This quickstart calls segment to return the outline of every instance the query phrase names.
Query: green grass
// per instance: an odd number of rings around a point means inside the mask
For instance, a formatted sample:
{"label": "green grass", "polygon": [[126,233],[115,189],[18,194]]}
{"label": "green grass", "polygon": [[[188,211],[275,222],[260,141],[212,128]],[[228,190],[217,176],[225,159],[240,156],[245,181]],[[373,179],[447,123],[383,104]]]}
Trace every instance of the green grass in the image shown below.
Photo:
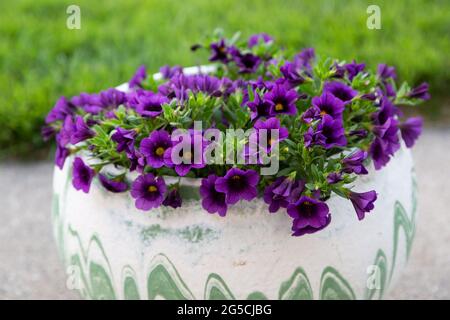
{"label": "green grass", "polygon": [[[153,71],[163,64],[181,64],[186,66],[204,62],[205,56],[193,54],[189,50],[190,45],[217,27],[221,27],[231,34],[240,29],[245,36],[255,32],[267,31],[287,47],[297,49],[307,46],[314,46],[317,52],[349,60],[353,58],[366,61],[373,69],[378,62],[386,62],[396,66],[401,80],[417,82],[425,80],[431,83],[433,96],[448,100],[447,85],[450,80],[449,63],[450,6],[448,0],[436,1],[305,1],[231,1],[200,1],[160,0],[144,2],[138,1],[75,1],[81,8],[81,30],[66,29],[66,7],[74,1],[26,0],[0,2],[0,155],[35,157],[40,150],[46,150],[38,132],[45,115],[60,95],[72,96],[82,91],[92,92],[120,84],[129,78],[137,66],[144,63]],[[366,9],[369,4],[379,4],[382,15],[382,30],[368,30],[366,26]]]}

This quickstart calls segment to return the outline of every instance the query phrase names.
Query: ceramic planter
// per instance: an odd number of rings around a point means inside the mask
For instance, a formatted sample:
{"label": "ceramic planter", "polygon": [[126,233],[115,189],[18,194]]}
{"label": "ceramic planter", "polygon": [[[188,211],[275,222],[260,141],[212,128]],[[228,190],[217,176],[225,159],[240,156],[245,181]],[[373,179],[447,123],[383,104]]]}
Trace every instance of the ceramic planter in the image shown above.
{"label": "ceramic planter", "polygon": [[64,170],[56,168],[54,178],[53,220],[56,240],[69,274],[68,286],[78,290],[83,297],[95,299],[348,299],[368,299],[381,298],[397,278],[407,259],[415,232],[416,190],[411,153],[403,147],[383,170],[361,177],[356,184],[355,191],[377,190],[378,194],[375,210],[368,214],[363,221],[358,221],[350,202],[334,196],[328,202],[333,218],[328,228],[316,234],[297,237],[290,236],[291,219],[282,211],[270,215],[262,199],[240,203],[229,210],[225,218],[209,214],[202,209],[198,196],[198,181],[182,180],[184,203],[180,209],[161,208],[145,212],[135,209],[133,199],[127,194],[113,194],[104,190],[96,179],[89,194],[76,191],[71,184],[72,158],[67,159]]}

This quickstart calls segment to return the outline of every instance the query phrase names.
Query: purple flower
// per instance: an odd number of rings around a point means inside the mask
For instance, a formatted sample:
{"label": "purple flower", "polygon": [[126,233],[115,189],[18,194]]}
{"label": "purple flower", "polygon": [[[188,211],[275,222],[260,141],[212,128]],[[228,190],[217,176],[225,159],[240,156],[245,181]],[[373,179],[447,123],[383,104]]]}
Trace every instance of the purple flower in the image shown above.
{"label": "purple flower", "polygon": [[111,192],[115,193],[119,193],[124,192],[129,189],[128,188],[128,184],[126,182],[118,180],[113,179],[109,179],[106,175],[102,174],[99,174],[99,180],[104,188]]}
{"label": "purple flower", "polygon": [[96,94],[91,94],[83,92],[76,96],[72,97],[70,101],[74,106],[80,107],[84,109],[89,108],[89,106],[92,106],[97,108],[101,108],[100,103],[100,97]]}
{"label": "purple flower", "polygon": [[341,173],[335,172],[331,172],[327,177],[327,182],[330,184],[334,184],[338,183],[343,180],[342,175]]}
{"label": "purple flower", "polygon": [[129,88],[132,89],[138,88],[142,86],[142,83],[147,77],[146,69],[144,65],[141,65],[137,70],[133,76],[130,80],[128,84],[129,84]]}
{"label": "purple flower", "polygon": [[295,87],[299,85],[304,82],[304,78],[301,74],[301,70],[297,64],[289,61],[288,60],[285,64],[280,67],[280,70],[288,85],[291,88]]}
{"label": "purple flower", "polygon": [[189,133],[185,133],[177,137],[174,137],[172,146],[165,151],[164,156],[164,161],[165,165],[171,168],[174,168],[177,174],[184,177],[192,168],[196,169],[203,168],[207,165],[204,158],[204,151],[207,146],[207,141],[203,139],[201,132],[189,130]]}
{"label": "purple flower", "polygon": [[363,163],[366,158],[367,158],[368,154],[368,153],[362,150],[359,150],[349,155],[342,160],[343,168],[342,172],[349,173],[355,173],[359,175],[368,174],[368,170],[364,167]]}
{"label": "purple flower", "polygon": [[66,158],[68,157],[70,153],[68,149],[61,143],[61,134],[57,134],[56,137],[56,147],[55,160],[55,164],[61,169],[63,169]]}
{"label": "purple flower", "polygon": [[56,131],[54,127],[48,125],[41,127],[41,135],[44,141],[49,141],[56,133]]}
{"label": "purple flower", "polygon": [[265,188],[263,198],[265,203],[269,204],[269,212],[273,213],[278,211],[280,207],[285,208],[286,209],[292,198],[293,194],[299,194],[303,191],[304,183],[299,181],[296,181],[288,177],[279,177],[271,184]]}
{"label": "purple flower", "polygon": [[384,80],[391,78],[394,79],[396,78],[396,73],[395,68],[386,64],[379,64],[377,68],[377,73],[378,77]]}
{"label": "purple flower", "polygon": [[116,149],[119,153],[124,151],[128,154],[133,153],[134,149],[135,136],[137,134],[135,130],[127,130],[120,127],[118,127],[115,132],[111,137],[112,140],[117,143],[117,145]]}
{"label": "purple flower", "polygon": [[269,116],[271,105],[270,103],[262,99],[256,91],[255,90],[253,94],[254,96],[254,100],[252,101],[247,102],[247,106],[251,111],[251,118],[252,120],[257,119],[261,117],[269,117]]}
{"label": "purple flower", "polygon": [[72,115],[74,111],[74,107],[73,106],[65,97],[60,97],[57,101],[55,105],[46,117],[45,121],[47,124],[60,120],[64,120],[68,115]]}
{"label": "purple flower", "polygon": [[135,104],[136,112],[143,116],[152,118],[156,117],[162,113],[162,105],[169,102],[169,99],[165,96],[161,94],[157,93],[156,94],[149,91],[138,91],[133,100],[132,104]]}
{"label": "purple flower", "polygon": [[358,93],[358,92],[350,87],[343,83],[338,81],[333,81],[335,82],[329,82],[325,83],[324,87],[324,91],[328,92],[334,95],[335,97],[340,99],[345,104],[349,103]]}
{"label": "purple flower", "polygon": [[259,176],[257,172],[253,170],[242,170],[238,168],[233,168],[227,171],[225,176],[216,180],[215,186],[217,191],[222,192],[226,194],[226,204],[233,204],[237,203],[241,199],[249,201],[253,199],[257,196],[257,185],[259,181]]}
{"label": "purple flower", "polygon": [[125,93],[114,88],[110,88],[108,89],[103,91],[99,93],[100,101],[100,102],[103,108],[115,108],[122,104],[126,103],[126,95]]}
{"label": "purple flower", "polygon": [[181,66],[177,66],[171,67],[168,65],[164,65],[166,66],[161,67],[159,71],[164,79],[171,79],[173,76],[184,73],[183,72],[183,68]]}
{"label": "purple flower", "polygon": [[139,176],[133,183],[131,189],[131,196],[136,199],[135,204],[136,208],[143,210],[148,210],[159,207],[163,203],[165,194],[167,189],[164,179],[161,177],[156,178],[153,174],[149,173],[144,175]]}
{"label": "purple flower", "polygon": [[388,97],[384,96],[382,96],[380,100],[380,105],[379,109],[374,115],[374,123],[378,125],[382,125],[386,123],[387,120],[393,118],[397,113],[398,112],[396,108],[389,99]]}
{"label": "purple flower", "polygon": [[[265,146],[266,152],[270,152],[273,146],[282,141],[286,139],[289,135],[288,131],[285,127],[281,127],[280,122],[278,118],[273,117],[268,119],[265,121],[261,120],[257,120],[254,125],[254,129],[255,129],[254,133],[250,137],[250,142],[256,148],[258,143],[262,146],[262,141],[260,141],[263,134],[266,136],[266,144]],[[273,139],[271,130],[278,130],[278,139]]]}
{"label": "purple flower", "polygon": [[201,75],[196,75],[192,76],[193,83],[192,81],[193,86],[190,88],[192,92],[203,92],[216,97],[221,95],[221,81],[217,78],[212,76],[200,74]]}
{"label": "purple flower", "polygon": [[140,148],[141,153],[146,157],[147,164],[148,164],[154,168],[161,168],[164,164],[164,154],[166,150],[173,146],[172,144],[170,136],[168,132],[162,129],[160,130],[156,130],[151,133],[150,137],[145,138],[141,141]]}
{"label": "purple flower", "polygon": [[165,206],[169,206],[173,208],[176,208],[181,207],[182,203],[182,199],[178,189],[174,188],[168,194],[164,200],[162,204]]}
{"label": "purple flower", "polygon": [[377,197],[377,196],[376,192],[372,190],[372,191],[362,193],[350,192],[349,199],[350,199],[357,214],[359,220],[361,220],[365,217],[365,213],[370,211],[374,209],[374,202],[376,201]]}
{"label": "purple flower", "polygon": [[287,210],[288,215],[294,219],[292,226],[293,236],[299,236],[316,232],[323,229],[330,224],[331,218],[327,204],[318,200],[305,196],[301,196],[296,202],[288,205]]}
{"label": "purple flower", "polygon": [[413,98],[425,100],[429,100],[431,96],[430,97],[429,91],[429,87],[428,83],[425,83],[425,82],[414,88],[406,95],[410,98]]}
{"label": "purple flower", "polygon": [[314,48],[305,48],[298,54],[294,57],[294,61],[295,65],[301,69],[307,71],[308,71],[309,76],[312,68],[312,63],[315,58],[315,52]]}
{"label": "purple flower", "polygon": [[261,59],[257,56],[251,53],[242,53],[238,50],[235,48],[233,48],[229,50],[231,50],[231,54],[234,61],[238,67],[239,69],[239,73],[254,73],[257,69],[261,63]]}
{"label": "purple flower", "polygon": [[248,42],[248,47],[251,48],[261,42],[266,43],[273,41],[273,38],[269,35],[266,33],[258,33],[260,34],[255,34],[250,36]]}
{"label": "purple flower", "polygon": [[317,126],[315,130],[310,126],[304,136],[305,146],[309,147],[312,145],[320,145],[327,149],[334,147],[343,146],[347,145],[347,141],[345,137],[345,131],[341,119],[334,119],[328,115],[324,115],[321,121]]}
{"label": "purple flower", "polygon": [[143,172],[146,165],[146,161],[145,157],[141,154],[139,150],[134,149],[130,151],[132,152],[127,152],[126,155],[130,163],[129,169],[131,173],[132,172],[136,170],[141,173]]}
{"label": "purple flower", "polygon": [[401,135],[404,141],[406,146],[409,148],[411,148],[420,135],[422,130],[423,121],[422,118],[418,117],[411,117],[401,124],[400,127]]}
{"label": "purple flower", "polygon": [[297,109],[295,103],[298,98],[296,91],[292,89],[288,91],[284,86],[280,85],[275,85],[269,92],[265,93],[264,98],[265,101],[271,103],[270,114],[271,116],[275,116],[279,114],[283,114],[294,115],[297,113]]}
{"label": "purple flower", "polygon": [[324,92],[320,97],[314,97],[312,100],[312,105],[320,109],[320,113],[322,116],[326,114],[330,115],[334,119],[338,119],[342,118],[342,114],[345,107],[343,102],[332,94],[328,92]]}
{"label": "purple flower", "polygon": [[379,138],[377,136],[370,146],[369,150],[369,154],[370,154],[374,162],[374,166],[377,171],[388,163],[390,159],[390,155],[389,154],[386,150],[386,144]]}
{"label": "purple flower", "polygon": [[222,217],[226,215],[227,210],[226,197],[225,193],[217,191],[215,184],[218,178],[216,175],[210,175],[206,178],[202,179],[200,190],[200,194],[202,198],[202,206],[208,213],[213,213],[217,212]]}
{"label": "purple flower", "polygon": [[88,166],[84,164],[83,160],[79,157],[75,157],[73,164],[73,175],[72,184],[76,190],[81,190],[86,193],[89,193],[90,187],[92,180],[95,175],[95,171]]}
{"label": "purple flower", "polygon": [[211,53],[211,57],[210,55],[209,61],[213,62],[215,61],[219,61],[223,63],[225,63],[229,62],[228,49],[228,47],[227,47],[224,39],[220,39],[219,41],[210,45]]}
{"label": "purple flower", "polygon": [[88,139],[94,136],[95,134],[88,126],[84,121],[82,117],[80,116],[76,116],[73,131],[70,138],[70,143],[74,145],[78,143]]}
{"label": "purple flower", "polygon": [[347,71],[349,80],[352,81],[354,77],[365,69],[365,64],[363,63],[359,64],[355,62],[355,60],[352,61],[354,62],[347,64],[345,64],[344,67],[346,70]]}
{"label": "purple flower", "polygon": [[393,118],[388,118],[386,122],[382,125],[377,125],[373,127],[374,134],[378,137],[384,142],[385,146],[385,150],[388,154],[392,155],[400,148],[400,144],[398,134],[398,121]]}
{"label": "purple flower", "polygon": [[310,123],[321,118],[321,111],[317,106],[313,106],[309,108],[302,114],[302,118],[304,122],[309,123]]}

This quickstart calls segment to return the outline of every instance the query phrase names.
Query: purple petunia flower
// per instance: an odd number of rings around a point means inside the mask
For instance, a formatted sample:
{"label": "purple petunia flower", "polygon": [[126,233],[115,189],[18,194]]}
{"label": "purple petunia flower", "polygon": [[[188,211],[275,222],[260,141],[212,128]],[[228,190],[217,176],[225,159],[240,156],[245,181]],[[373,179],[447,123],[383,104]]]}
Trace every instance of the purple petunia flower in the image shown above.
{"label": "purple petunia flower", "polygon": [[133,76],[130,80],[128,84],[130,89],[134,89],[138,88],[142,86],[142,82],[147,78],[147,74],[146,69],[144,65],[141,65],[137,70]]}
{"label": "purple petunia flower", "polygon": [[302,69],[306,70],[308,73],[309,76],[312,68],[312,63],[315,58],[315,52],[314,48],[305,48],[298,54],[294,57],[294,63],[299,67]]}
{"label": "purple petunia flower", "polygon": [[287,210],[288,215],[294,219],[292,226],[293,236],[299,236],[316,232],[323,229],[330,224],[331,218],[327,204],[318,200],[305,196],[301,196],[296,202],[288,205]]}
{"label": "purple petunia flower", "polygon": [[429,100],[431,97],[429,93],[429,87],[428,83],[424,82],[415,88],[411,89],[411,91],[406,95],[410,98],[413,98],[425,100]]}
{"label": "purple petunia flower", "polygon": [[266,43],[273,41],[273,38],[269,35],[266,33],[258,33],[260,34],[255,34],[250,36],[248,42],[248,47],[251,48],[261,42]]}
{"label": "purple petunia flower", "polygon": [[130,166],[129,168],[130,172],[137,171],[141,173],[143,172],[146,165],[146,159],[141,153],[139,150],[134,149],[130,151],[132,152],[126,152],[127,157],[130,162]]}
{"label": "purple petunia flower", "polygon": [[209,57],[209,61],[213,62],[215,61],[219,61],[223,63],[225,63],[229,62],[229,57],[228,52],[229,50],[224,39],[220,39],[219,41],[210,45],[211,52],[211,56]]}
{"label": "purple petunia flower", "polygon": [[317,126],[316,129],[309,127],[307,132],[304,135],[305,146],[309,147],[312,145],[320,145],[327,149],[340,146],[345,146],[347,142],[345,135],[345,131],[341,119],[334,119],[328,115],[324,115],[321,121]]}
{"label": "purple petunia flower", "polygon": [[131,189],[131,196],[136,199],[135,204],[136,208],[143,210],[148,210],[159,207],[163,203],[165,194],[167,189],[164,179],[161,177],[156,178],[153,174],[149,173],[144,175],[139,176],[133,183]]}
{"label": "purple petunia flower", "polygon": [[297,64],[293,62],[287,61],[285,64],[280,67],[280,70],[283,76],[286,81],[288,87],[291,88],[295,87],[299,85],[305,81],[305,78],[301,75],[302,70],[300,68]]}
{"label": "purple petunia flower", "polygon": [[375,169],[378,170],[380,169],[388,163],[390,159],[390,156],[386,149],[386,144],[380,138],[376,137],[370,146],[369,150],[369,154],[370,154],[373,160]]}
{"label": "purple petunia flower", "polygon": [[110,88],[108,89],[103,91],[99,93],[100,102],[103,108],[116,108],[120,105],[125,103],[126,101],[126,95],[125,93],[114,88]]}
{"label": "purple petunia flower", "polygon": [[386,64],[379,64],[377,68],[377,76],[382,79],[385,80],[390,78],[395,79],[396,79],[396,73],[395,68]]}
{"label": "purple petunia flower", "polygon": [[374,115],[373,122],[378,125],[382,125],[386,123],[387,120],[393,118],[398,112],[396,108],[389,99],[388,97],[384,96],[383,95],[380,99],[380,104],[379,109]]}
{"label": "purple petunia flower", "polygon": [[94,136],[95,132],[90,129],[81,116],[76,116],[74,125],[73,130],[70,137],[70,143],[74,145],[78,143],[88,139]]}
{"label": "purple petunia flower", "polygon": [[83,160],[79,157],[75,157],[73,164],[73,175],[72,184],[76,190],[81,190],[86,193],[88,193],[90,189],[91,182],[95,175],[95,171],[88,166],[84,164]]}
{"label": "purple petunia flower", "polygon": [[183,68],[180,66],[175,66],[171,67],[168,65],[164,65],[166,66],[161,67],[159,71],[164,79],[171,79],[173,76],[184,73],[183,72]]}
{"label": "purple petunia flower", "polygon": [[185,176],[192,169],[197,169],[204,168],[206,164],[204,157],[204,150],[206,149],[208,142],[204,140],[200,131],[189,130],[189,133],[184,133],[177,137],[173,137],[172,142],[172,146],[165,151],[164,156],[164,161],[165,165],[171,168],[174,168],[178,175]]}
{"label": "purple petunia flower", "polygon": [[156,117],[162,113],[162,105],[169,102],[169,99],[165,96],[161,94],[148,91],[140,90],[142,91],[137,91],[131,103],[132,106],[135,106],[136,112],[144,117],[148,117],[152,118]]}
{"label": "purple petunia flower", "polygon": [[202,206],[207,212],[211,213],[215,213],[217,212],[220,216],[224,217],[226,214],[228,206],[227,206],[225,193],[217,191],[215,184],[218,178],[216,175],[210,175],[206,178],[202,179],[200,190],[200,194],[202,198]]}
{"label": "purple petunia flower", "polygon": [[146,163],[154,168],[161,168],[164,164],[164,154],[166,150],[172,147],[172,143],[171,138],[168,132],[162,129],[160,130],[156,130],[151,133],[150,137],[145,138],[141,141],[140,148],[141,153],[146,157]]}
{"label": "purple petunia flower", "polygon": [[66,97],[63,96],[58,99],[55,105],[46,117],[45,121],[47,124],[60,120],[65,120],[68,115],[72,115],[75,111],[73,105],[68,101]]}
{"label": "purple petunia flower", "polygon": [[365,65],[364,63],[358,64],[354,59],[353,62],[344,65],[344,67],[347,72],[349,80],[352,81],[354,77],[365,69]]}
{"label": "purple petunia flower", "polygon": [[328,92],[334,95],[335,97],[340,99],[344,104],[348,104],[355,96],[357,96],[358,92],[350,87],[343,83],[338,81],[333,81],[335,82],[329,82],[325,83],[324,87],[324,91]]}
{"label": "purple petunia flower", "polygon": [[296,181],[288,177],[278,177],[273,183],[265,188],[263,198],[265,203],[269,204],[269,212],[273,213],[278,211],[280,207],[286,208],[292,199],[294,194],[299,194],[303,191],[304,183],[300,181]]}
{"label": "purple petunia flower", "polygon": [[234,48],[229,49],[232,57],[239,69],[239,73],[254,73],[257,69],[261,63],[261,58],[251,53],[241,53],[238,49]]}
{"label": "purple petunia flower", "polygon": [[364,167],[363,163],[366,158],[367,158],[368,154],[368,153],[362,150],[359,150],[349,155],[342,160],[343,167],[342,171],[346,173],[355,173],[359,175],[369,174],[368,173],[367,169]]}
{"label": "purple petunia flower", "polygon": [[252,120],[257,119],[261,117],[269,117],[270,113],[271,104],[268,102],[262,99],[256,91],[255,90],[253,94],[254,96],[254,100],[250,101],[246,104],[251,111],[251,118]]}
{"label": "purple petunia flower", "polygon": [[312,100],[312,105],[320,109],[320,113],[322,116],[326,114],[330,115],[334,119],[338,119],[342,118],[342,114],[345,107],[343,102],[332,94],[328,92],[324,92],[320,97],[314,97]]}
{"label": "purple petunia flower", "polygon": [[117,145],[116,149],[119,153],[124,151],[128,154],[133,153],[134,149],[135,135],[136,137],[137,132],[134,130],[127,130],[120,127],[118,127],[115,132],[111,137],[112,140],[117,143]]}
{"label": "purple petunia flower", "polygon": [[327,182],[330,184],[334,184],[338,183],[343,180],[342,174],[337,172],[331,172],[327,177]]}
{"label": "purple petunia flower", "polygon": [[124,192],[128,190],[128,185],[126,182],[118,180],[113,179],[109,179],[106,175],[102,174],[99,174],[99,180],[103,187],[109,191],[115,193],[119,193]]}
{"label": "purple petunia flower", "polygon": [[[255,131],[250,137],[250,143],[256,148],[258,144],[262,147],[262,142],[260,139],[264,133],[266,137],[266,143],[265,148],[266,152],[270,152],[273,146],[280,142],[284,140],[289,136],[289,132],[285,127],[281,127],[280,120],[274,117],[268,119],[264,121],[259,119],[255,122],[254,127]],[[271,130],[278,130],[278,137],[276,140],[272,138]]]}
{"label": "purple petunia flower", "polygon": [[61,169],[63,169],[66,158],[68,157],[70,153],[68,149],[61,143],[61,135],[60,133],[56,135],[56,147],[55,160],[55,164]]}
{"label": "purple petunia flower", "polygon": [[368,191],[370,192],[358,193],[354,192],[350,192],[349,199],[350,199],[357,214],[359,220],[361,220],[365,217],[365,213],[370,211],[374,209],[374,203],[377,199],[377,195],[375,191]]}
{"label": "purple petunia flower", "polygon": [[316,106],[312,106],[306,110],[302,115],[302,120],[307,123],[309,124],[310,123],[321,118],[321,110]]}
{"label": "purple petunia flower", "polygon": [[215,185],[217,191],[222,192],[226,194],[226,204],[233,204],[237,203],[241,199],[249,201],[253,199],[257,196],[257,185],[259,181],[259,176],[257,172],[253,170],[242,170],[238,168],[233,168],[228,171],[224,177],[217,179]]}
{"label": "purple petunia flower", "polygon": [[374,134],[378,137],[384,142],[385,146],[385,150],[388,154],[393,155],[400,147],[400,143],[398,135],[398,121],[394,118],[388,118],[386,122],[382,125],[374,125],[373,130]]}
{"label": "purple petunia flower", "polygon": [[409,148],[411,148],[420,135],[422,131],[423,120],[419,117],[411,117],[401,124],[400,127],[401,135],[404,141],[406,146]]}
{"label": "purple petunia flower", "polygon": [[279,114],[283,114],[294,115],[298,112],[295,103],[298,98],[297,92],[294,90],[287,90],[284,86],[280,85],[275,85],[271,90],[264,94],[264,101],[271,103],[270,114],[271,116],[275,116]]}
{"label": "purple petunia flower", "polygon": [[176,208],[181,207],[182,203],[182,199],[178,189],[174,188],[168,193],[162,204],[165,206],[169,206],[173,208]]}
{"label": "purple petunia flower", "polygon": [[41,127],[41,135],[44,141],[49,141],[56,133],[56,131],[54,127],[48,125]]}

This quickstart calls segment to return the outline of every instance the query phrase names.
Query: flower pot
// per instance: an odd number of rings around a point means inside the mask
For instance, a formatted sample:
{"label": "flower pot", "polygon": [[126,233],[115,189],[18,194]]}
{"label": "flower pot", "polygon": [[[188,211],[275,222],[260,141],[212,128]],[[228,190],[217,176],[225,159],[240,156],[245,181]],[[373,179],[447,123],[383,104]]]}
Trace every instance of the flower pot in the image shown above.
{"label": "flower pot", "polygon": [[398,276],[408,257],[415,231],[416,191],[411,153],[403,147],[383,170],[359,178],[356,183],[355,191],[377,190],[378,198],[374,210],[366,215],[365,220],[359,221],[350,202],[334,196],[327,202],[333,217],[330,225],[319,233],[297,237],[290,236],[291,220],[282,210],[275,214],[268,213],[267,205],[260,199],[250,202],[242,202],[230,208],[225,218],[205,212],[197,196],[199,181],[181,179],[184,201],[182,208],[174,209],[163,207],[145,212],[136,209],[132,198],[127,194],[113,194],[103,189],[96,177],[89,194],[76,191],[71,182],[73,158],[68,158],[63,170],[56,168],[54,178],[53,220],[55,236],[69,275],[68,286],[79,291],[82,297],[94,299],[351,299],[373,299],[382,297]]}

